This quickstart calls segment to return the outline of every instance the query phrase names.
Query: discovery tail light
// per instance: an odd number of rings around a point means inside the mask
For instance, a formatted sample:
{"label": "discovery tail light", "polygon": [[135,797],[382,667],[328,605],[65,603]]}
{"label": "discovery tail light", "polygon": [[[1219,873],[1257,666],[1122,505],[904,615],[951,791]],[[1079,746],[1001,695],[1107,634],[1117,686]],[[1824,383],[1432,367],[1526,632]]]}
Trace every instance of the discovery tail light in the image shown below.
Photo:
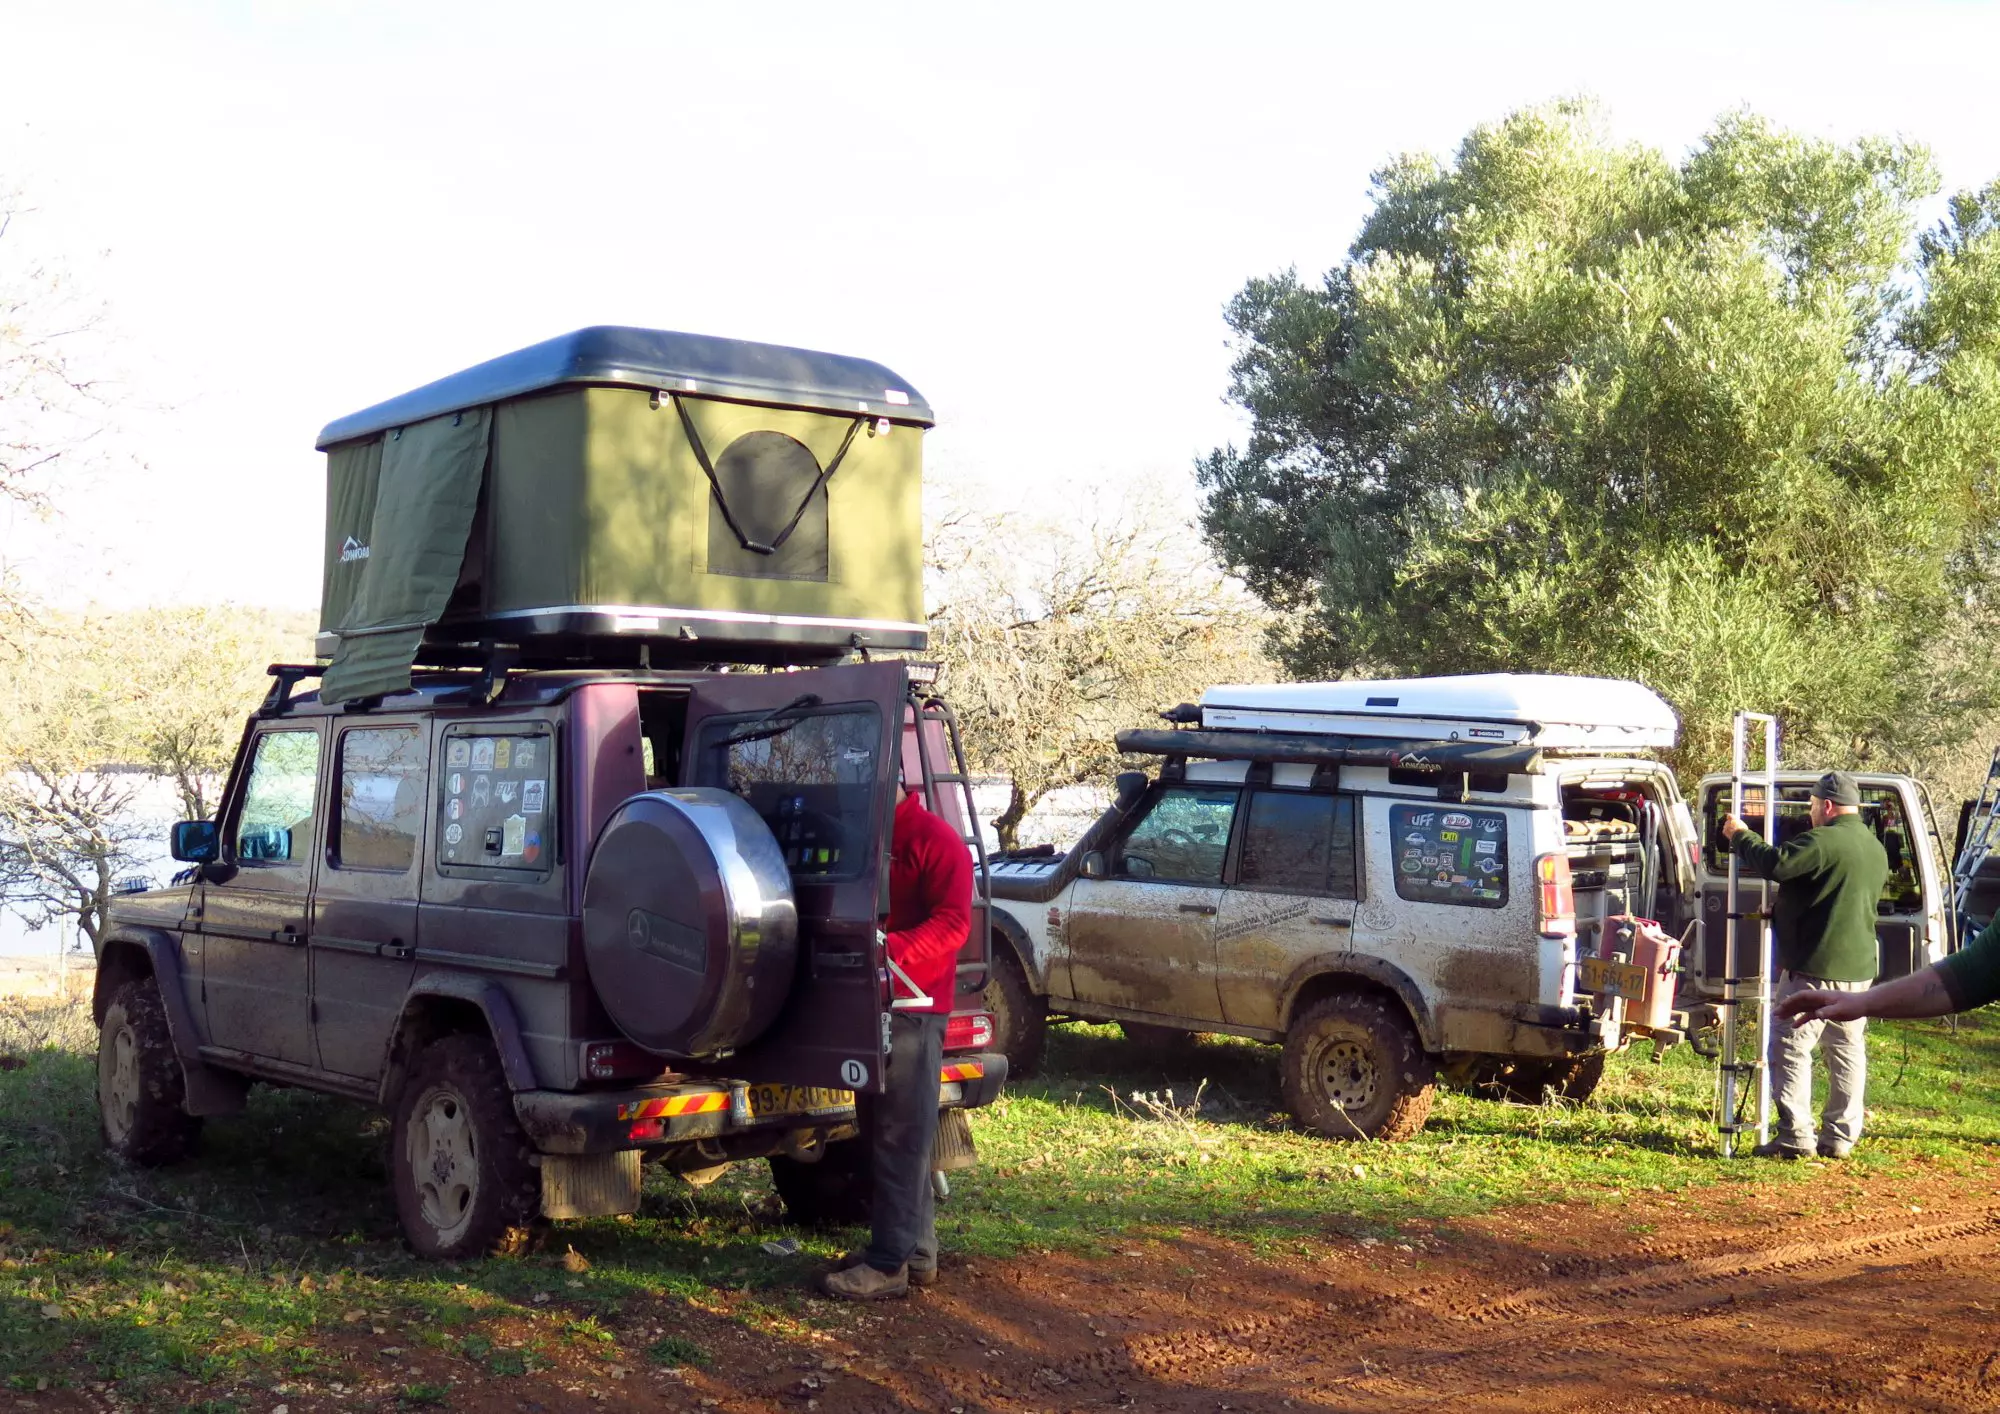
{"label": "discovery tail light", "polygon": [[983,1050],[990,1047],[993,1037],[993,1018],[989,1012],[976,1011],[955,1013],[948,1018],[943,1047],[947,1051],[970,1050]]}
{"label": "discovery tail light", "polygon": [[1576,915],[1570,863],[1565,852],[1540,855],[1536,861],[1539,930],[1542,935],[1552,937],[1573,937],[1576,932]]}

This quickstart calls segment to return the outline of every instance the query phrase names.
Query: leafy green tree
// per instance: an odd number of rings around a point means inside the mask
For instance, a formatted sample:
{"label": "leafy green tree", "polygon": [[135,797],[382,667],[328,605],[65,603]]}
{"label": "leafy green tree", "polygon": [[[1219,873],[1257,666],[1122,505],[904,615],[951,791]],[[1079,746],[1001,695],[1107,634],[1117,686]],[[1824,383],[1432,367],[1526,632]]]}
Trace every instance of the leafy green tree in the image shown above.
{"label": "leafy green tree", "polygon": [[1273,650],[1296,676],[1540,669],[1638,677],[1668,695],[1686,720],[1682,762],[1696,770],[1716,761],[1734,707],[1777,710],[1800,747],[1830,759],[1869,760],[1947,734],[1939,721],[1992,703],[1996,458],[2000,451],[2000,185],[1954,199],[1944,221],[1918,239],[1918,209],[1938,185],[1922,148],[1870,138],[1845,147],[1776,130],[1751,114],[1727,114],[1684,160],[1608,140],[1593,107],[1569,102],[1521,112],[1470,133],[1451,162],[1404,156],[1376,175],[1373,208],[1345,260],[1315,285],[1290,272],[1249,282],[1228,309],[1238,343],[1231,394],[1252,419],[1247,446],[1221,448],[1201,462],[1205,531],[1219,558],[1281,615]]}

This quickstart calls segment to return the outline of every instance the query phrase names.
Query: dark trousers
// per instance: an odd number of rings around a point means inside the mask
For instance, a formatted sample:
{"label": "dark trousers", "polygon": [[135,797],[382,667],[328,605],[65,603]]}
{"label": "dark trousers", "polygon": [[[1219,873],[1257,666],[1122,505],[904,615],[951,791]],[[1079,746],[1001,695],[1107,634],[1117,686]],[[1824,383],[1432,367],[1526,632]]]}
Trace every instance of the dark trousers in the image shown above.
{"label": "dark trousers", "polygon": [[902,1012],[891,1015],[890,1051],[885,1060],[885,1094],[858,1097],[857,1111],[871,1152],[873,1170],[872,1234],[865,1260],[882,1272],[895,1272],[916,1256],[936,1259],[935,1200],[931,1177],[938,1113],[942,1046],[947,1018],[941,1014]]}

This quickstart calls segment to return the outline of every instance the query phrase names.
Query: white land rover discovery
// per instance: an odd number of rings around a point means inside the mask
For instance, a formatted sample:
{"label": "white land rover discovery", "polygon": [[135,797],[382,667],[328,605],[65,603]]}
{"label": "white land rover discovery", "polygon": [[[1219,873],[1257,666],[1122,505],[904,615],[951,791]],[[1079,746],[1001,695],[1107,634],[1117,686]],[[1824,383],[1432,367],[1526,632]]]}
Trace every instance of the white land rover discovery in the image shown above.
{"label": "white land rover discovery", "polygon": [[1216,687],[1166,716],[1175,728],[1120,733],[1120,750],[1160,758],[1156,771],[1121,776],[1117,801],[1067,854],[1004,860],[993,868],[996,1042],[1018,1074],[1034,1067],[1051,1017],[1117,1021],[1135,1035],[1216,1031],[1282,1044],[1283,1093],[1296,1120],[1330,1138],[1404,1138],[1422,1128],[1440,1073],[1536,1100],[1549,1091],[1581,1098],[1595,1086],[1606,1054],[1643,1035],[1667,1045],[1679,1038],[1674,950],[1627,919],[1651,919],[1676,940],[1698,921],[1697,832],[1671,771],[1650,754],[1675,742],[1679,722],[1662,698],[1631,681],[1496,674],[1407,680]]}

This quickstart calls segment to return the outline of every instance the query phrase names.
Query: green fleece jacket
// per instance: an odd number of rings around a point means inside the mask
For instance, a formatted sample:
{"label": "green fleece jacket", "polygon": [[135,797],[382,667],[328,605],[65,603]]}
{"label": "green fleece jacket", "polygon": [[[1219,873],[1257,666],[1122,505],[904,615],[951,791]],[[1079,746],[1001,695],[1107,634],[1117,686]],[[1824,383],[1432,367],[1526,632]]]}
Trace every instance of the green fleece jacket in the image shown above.
{"label": "green fleece jacket", "polygon": [[2000,916],[1996,918],[1962,949],[1940,961],[1938,969],[1956,1011],[1962,1011],[1985,1005],[2000,998]]}
{"label": "green fleece jacket", "polygon": [[1879,970],[1879,953],[1875,925],[1878,903],[1890,869],[1885,849],[1858,814],[1837,816],[1825,826],[1809,829],[1774,848],[1748,829],[1736,835],[1733,848],[1747,871],[1778,883],[1774,918],[1779,965],[1787,971],[1820,979],[1849,982],[1873,981]]}

